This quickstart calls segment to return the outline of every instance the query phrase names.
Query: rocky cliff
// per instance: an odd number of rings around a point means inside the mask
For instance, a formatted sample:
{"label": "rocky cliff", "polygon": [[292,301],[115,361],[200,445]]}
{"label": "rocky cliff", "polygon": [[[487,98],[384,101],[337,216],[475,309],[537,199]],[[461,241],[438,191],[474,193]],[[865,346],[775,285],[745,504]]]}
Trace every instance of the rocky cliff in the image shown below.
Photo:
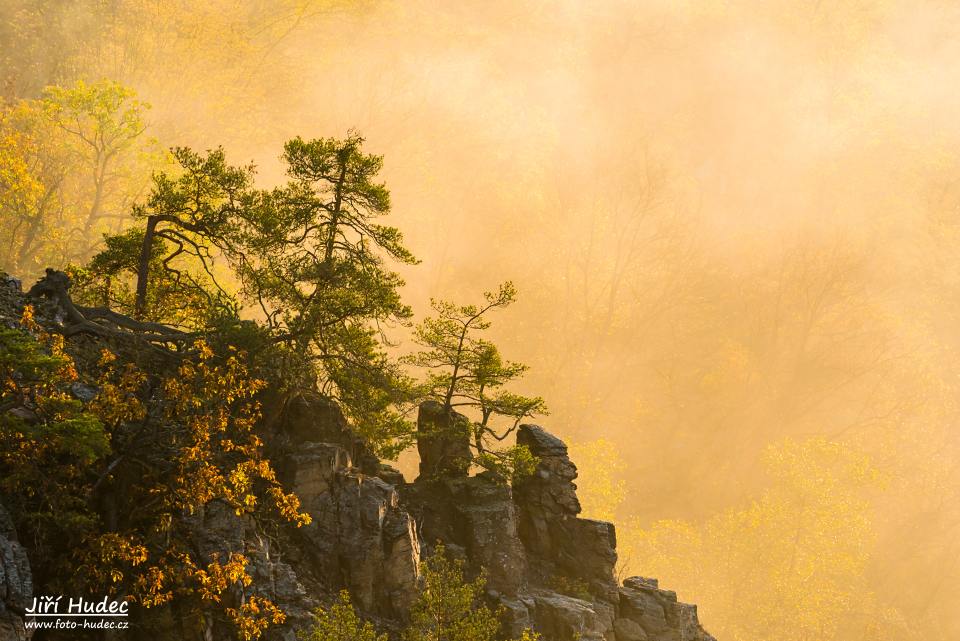
{"label": "rocky cliff", "polygon": [[[286,400],[265,398],[264,434],[282,479],[300,498],[313,520],[307,527],[266,533],[216,502],[194,515],[191,528],[197,549],[208,555],[239,552],[248,556],[255,588],[281,606],[288,615],[287,622],[268,631],[270,640],[294,641],[296,629],[311,623],[311,611],[346,587],[363,613],[386,630],[398,630],[405,621],[417,588],[419,560],[441,542],[451,554],[464,560],[470,573],[486,572],[488,600],[505,608],[508,631],[517,635],[525,626],[537,629],[547,641],[713,641],[698,623],[696,606],[678,602],[675,593],[660,589],[655,579],[632,577],[619,584],[615,581],[616,536],[613,524],[581,518],[574,480],[578,474],[563,442],[537,425],[522,425],[516,438],[539,459],[535,473],[511,485],[486,473],[468,475],[470,449],[460,436],[442,430],[461,419],[433,402],[422,405],[419,415],[421,475],[408,483],[397,470],[378,461],[351,431],[338,406],[316,393],[305,393]],[[5,513],[0,508],[0,641],[30,638],[20,617],[32,593],[29,562]],[[170,609],[157,608],[143,621],[144,625],[116,639],[192,639]],[[0,301],[7,324],[24,301],[17,282],[0,283]],[[225,632],[210,626],[204,633],[205,640],[225,638]],[[56,320],[56,310],[46,310],[46,317]]]}

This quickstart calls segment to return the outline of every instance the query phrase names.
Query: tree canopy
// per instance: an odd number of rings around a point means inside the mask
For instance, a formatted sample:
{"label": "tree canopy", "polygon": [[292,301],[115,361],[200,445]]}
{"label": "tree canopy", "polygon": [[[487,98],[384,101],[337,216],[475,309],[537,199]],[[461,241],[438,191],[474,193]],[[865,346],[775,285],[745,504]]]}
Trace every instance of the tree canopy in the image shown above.
{"label": "tree canopy", "polygon": [[0,244],[0,267],[22,275],[35,275],[47,266],[86,260],[97,246],[103,232],[120,230],[129,218],[129,209],[148,182],[150,170],[164,166],[165,156],[152,138],[145,134],[148,105],[138,100],[133,90],[111,81],[85,82],[81,80],[69,86],[48,86],[37,99],[21,100],[0,107],[0,225],[6,240]]}
{"label": "tree canopy", "polygon": [[383,451],[402,446],[411,429],[397,408],[407,398],[409,385],[398,364],[386,355],[389,328],[407,324],[412,312],[399,296],[403,281],[387,262],[415,263],[398,230],[376,220],[390,212],[389,191],[375,179],[382,167],[382,158],[362,152],[363,139],[353,134],[344,139],[292,140],[285,145],[283,157],[289,181],[270,190],[256,186],[254,168],[229,165],[221,148],[200,154],[184,147],[173,150],[177,171],[157,173],[147,200],[134,208],[136,227],[105,239],[105,246],[80,273],[86,302],[109,304],[142,320],[208,330],[246,318],[264,327],[263,343],[282,346],[310,363],[321,391],[340,401],[363,435]]}

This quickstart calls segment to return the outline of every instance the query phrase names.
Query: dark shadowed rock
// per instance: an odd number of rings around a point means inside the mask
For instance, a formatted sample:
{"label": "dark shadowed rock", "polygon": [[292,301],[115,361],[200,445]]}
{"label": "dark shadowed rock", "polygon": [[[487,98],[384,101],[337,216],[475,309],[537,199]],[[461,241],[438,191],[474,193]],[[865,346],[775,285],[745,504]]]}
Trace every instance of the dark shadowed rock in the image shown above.
{"label": "dark shadowed rock", "polygon": [[472,458],[470,443],[469,422],[466,417],[445,407],[437,401],[426,401],[419,406],[417,426],[417,446],[420,459],[420,476],[425,478],[446,477],[466,477]]}
{"label": "dark shadowed rock", "polygon": [[0,639],[14,641],[26,640],[32,638],[32,630],[25,629],[22,615],[33,599],[32,574],[25,549],[18,541],[12,520],[2,505],[0,505]]}
{"label": "dark shadowed rock", "polygon": [[488,589],[506,597],[515,596],[526,584],[527,570],[525,550],[518,536],[516,510],[510,486],[498,481],[492,474],[482,473],[473,477],[449,478],[420,478],[414,483],[400,487],[403,507],[414,516],[427,553],[431,553],[436,542],[443,542],[449,556],[454,556],[460,549],[473,574],[478,574],[482,568],[487,572]]}
{"label": "dark shadowed rock", "polygon": [[[648,639],[658,641],[716,641],[700,625],[697,614],[696,606],[678,602],[676,592],[659,589],[657,580],[641,577],[630,577],[624,581],[624,585],[620,589],[620,617],[636,624],[641,628]],[[627,625],[621,621],[621,627]],[[618,636],[618,641],[624,641]]]}
{"label": "dark shadowed rock", "polygon": [[405,483],[405,479],[401,471],[390,465],[381,462],[378,469],[376,476],[385,482],[396,487]]}
{"label": "dark shadowed rock", "polygon": [[641,626],[637,623],[629,619],[619,618],[614,621],[614,630],[616,637],[616,641],[647,641],[647,635]]}
{"label": "dark shadowed rock", "polygon": [[449,485],[456,513],[462,521],[463,542],[470,562],[476,567],[486,569],[489,588],[509,597],[516,596],[526,585],[527,568],[525,551],[518,535],[516,513],[511,488],[487,472],[474,477],[451,480]]}
{"label": "dark shadowed rock", "polygon": [[332,400],[315,392],[305,392],[287,399],[279,410],[270,411],[270,405],[277,403],[279,399],[273,399],[265,404],[268,423],[275,423],[289,450],[294,451],[302,444],[322,442],[339,445],[350,455],[352,465],[369,475],[376,475],[381,463],[358,435],[353,431],[339,406]]}
{"label": "dark shadowed rock", "polygon": [[546,639],[561,641],[601,641],[605,639],[606,626],[597,613],[591,602],[553,592],[544,591],[534,593],[536,628]]}
{"label": "dark shadowed rock", "polygon": [[304,542],[303,551],[308,563],[304,570],[314,575],[317,581],[332,593],[344,586],[349,589],[357,605],[365,611],[389,618],[404,619],[416,592],[419,557],[419,544],[411,516],[399,508],[399,499],[395,488],[378,478],[367,476],[350,466],[350,458],[341,447],[325,443],[304,443],[286,462],[285,469],[293,490],[300,497],[303,507],[312,516],[313,522],[299,529],[296,535]]}
{"label": "dark shadowed rock", "polygon": [[416,593],[419,559],[419,546],[411,516],[400,510],[397,493],[393,487],[376,478],[370,478],[354,472],[345,471],[338,474],[338,481],[331,498],[337,512],[338,527],[338,550],[343,580],[360,607],[387,617],[405,619]]}
{"label": "dark shadowed rock", "polygon": [[71,394],[77,399],[85,403],[92,401],[98,394],[100,390],[96,387],[78,382],[71,383]]}

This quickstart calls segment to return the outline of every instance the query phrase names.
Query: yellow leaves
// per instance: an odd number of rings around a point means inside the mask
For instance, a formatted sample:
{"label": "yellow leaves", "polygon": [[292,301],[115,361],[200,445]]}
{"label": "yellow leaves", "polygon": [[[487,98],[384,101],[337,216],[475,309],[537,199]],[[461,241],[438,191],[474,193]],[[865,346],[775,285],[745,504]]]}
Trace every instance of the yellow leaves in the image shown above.
{"label": "yellow leaves", "polygon": [[139,393],[146,381],[146,374],[129,362],[120,371],[115,367],[116,356],[108,350],[102,349],[99,362],[103,370],[98,382],[100,390],[95,399],[91,402],[90,407],[105,424],[116,427],[123,423],[142,421],[146,415],[146,407],[140,399]]}
{"label": "yellow leaves", "polygon": [[35,312],[33,306],[28,304],[24,306],[24,309],[21,315],[20,324],[25,330],[34,334],[39,334],[42,330],[35,317]]}
{"label": "yellow leaves", "polygon": [[854,602],[861,602],[869,594],[864,571],[873,539],[869,493],[876,487],[876,471],[864,455],[844,444],[817,438],[801,441],[788,440],[768,449],[765,459],[773,481],[759,496],[717,514],[702,523],[663,521],[644,528],[634,521],[623,524],[618,533],[622,549],[635,569],[654,575],[700,605],[705,624],[721,638],[763,641],[772,637],[787,640],[835,638],[841,622]]}
{"label": "yellow leaves", "polygon": [[202,340],[195,342],[195,347],[198,351],[201,362],[205,362],[213,358],[214,354],[213,350],[210,348],[209,344]]}
{"label": "yellow leaves", "polygon": [[133,542],[131,538],[115,533],[109,533],[99,536],[95,544],[95,549],[97,549],[100,562],[107,564],[118,560],[136,567],[148,559],[148,552],[145,546]]}
{"label": "yellow leaves", "polygon": [[232,350],[227,358],[219,360],[210,346],[203,340],[194,343],[195,358],[185,362],[178,368],[178,375],[163,381],[164,394],[169,401],[167,408],[167,420],[185,427],[175,460],[179,471],[171,499],[175,508],[193,511],[208,501],[218,498],[229,504],[237,515],[254,512],[259,507],[258,488],[264,485],[272,507],[285,519],[300,525],[309,522],[309,516],[299,513],[299,499],[281,489],[269,461],[263,457],[263,441],[253,431],[260,414],[260,407],[252,398],[265,385],[263,381],[250,377],[241,355]]}
{"label": "yellow leaves", "polygon": [[205,569],[198,568],[193,564],[192,559],[187,559],[188,566],[192,571],[192,578],[197,586],[197,591],[202,600],[220,603],[223,592],[233,584],[239,584],[245,587],[252,583],[252,579],[247,573],[245,567],[249,562],[246,557],[238,553],[232,553],[225,564],[220,564],[217,554]]}
{"label": "yellow leaves", "polygon": [[226,614],[236,628],[241,639],[248,641],[259,638],[264,630],[270,625],[283,623],[286,619],[285,614],[270,601],[264,597],[252,596],[238,608],[226,608]]}
{"label": "yellow leaves", "polygon": [[286,493],[278,486],[274,486],[268,489],[268,493],[273,500],[281,515],[289,521],[293,522],[298,527],[310,524],[312,520],[311,516],[304,512],[300,512],[301,503],[298,497],[292,493]]}
{"label": "yellow leaves", "polygon": [[134,583],[137,599],[143,607],[148,608],[164,605],[173,599],[173,590],[167,589],[168,579],[168,573],[158,566],[151,566],[146,572],[139,575]]}
{"label": "yellow leaves", "polygon": [[[111,532],[97,536],[82,551],[78,574],[84,577],[84,582],[90,585],[109,585],[113,591],[123,591],[123,584],[130,570],[147,562],[149,554],[146,547],[136,542],[132,537]],[[140,583],[139,578],[134,583]]]}
{"label": "yellow leaves", "polygon": [[571,459],[577,461],[579,472],[578,493],[585,517],[613,522],[617,509],[624,499],[626,491],[624,479],[617,477],[623,473],[625,466],[614,443],[606,439],[598,439],[593,441],[571,445],[570,449]]}
{"label": "yellow leaves", "polygon": [[[214,604],[235,625],[239,638],[257,639],[268,626],[284,620],[284,614],[266,598],[245,594],[253,581],[246,569],[249,561],[243,554],[233,553],[224,558],[212,557],[201,562],[189,552],[191,544],[183,540],[183,516],[205,509],[213,501],[223,502],[240,518],[268,510],[299,526],[310,522],[295,495],[284,491],[263,451],[263,440],[253,432],[260,416],[259,406],[253,398],[263,383],[249,376],[242,354],[232,351],[227,358],[218,357],[207,344],[197,343],[194,356],[181,364],[176,373],[159,382],[161,392],[149,417],[156,429],[165,458],[145,476],[147,485],[136,489],[145,500],[146,525],[137,524],[124,533],[112,533],[93,538],[83,552],[78,552],[82,582],[135,600],[144,607],[157,607],[175,600],[187,609],[207,609]],[[147,374],[104,349],[98,357],[103,373],[98,381],[99,393],[89,406],[104,422],[116,426],[144,421],[147,411],[142,400]]]}
{"label": "yellow leaves", "polygon": [[[191,557],[185,554],[180,557],[180,564],[185,570],[193,589],[202,601],[221,604],[229,588],[234,587],[246,588],[252,584],[252,578],[245,570],[250,561],[242,554],[232,553],[225,563],[221,563],[218,555],[214,555],[210,563],[204,568],[198,567]],[[224,612],[235,627],[240,638],[250,640],[259,638],[268,626],[285,622],[286,617],[284,613],[268,599],[257,595],[252,595],[243,599],[239,607],[225,607]]]}

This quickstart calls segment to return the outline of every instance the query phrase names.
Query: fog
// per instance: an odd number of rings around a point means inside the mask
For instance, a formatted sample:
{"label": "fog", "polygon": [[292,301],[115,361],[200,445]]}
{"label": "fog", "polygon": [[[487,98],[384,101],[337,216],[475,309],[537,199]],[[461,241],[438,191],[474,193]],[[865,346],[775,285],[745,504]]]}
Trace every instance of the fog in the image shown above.
{"label": "fog", "polygon": [[[699,603],[703,624],[720,639],[895,639],[952,640],[960,637],[960,457],[956,403],[960,390],[960,5],[939,0],[520,1],[287,2],[244,5],[130,0],[113,10],[79,5],[59,18],[58,34],[75,54],[65,72],[44,64],[8,93],[25,96],[57,76],[118,79],[152,104],[149,132],[165,145],[223,146],[234,162],[254,161],[265,185],[282,179],[279,153],[285,139],[362,133],[369,151],[385,156],[384,178],[394,198],[391,218],[423,263],[403,270],[408,300],[424,315],[430,297],[469,301],[510,278],[519,288],[519,302],[496,316],[492,333],[506,356],[531,366],[520,391],[544,396],[551,412],[537,421],[593,456],[578,460],[586,515],[615,517],[621,546],[629,573],[656,574],[683,599]],[[751,594],[751,564],[704,542],[720,530],[721,515],[745,512],[784,488],[764,464],[773,448],[820,438],[869,459],[877,483],[835,504],[837,520],[858,523],[857,566],[841,570],[847,555],[796,583],[796,590],[827,593],[836,617],[817,634],[774,616],[759,630],[743,630],[731,621],[749,611],[715,591],[760,601],[775,588],[763,583]],[[671,536],[652,544],[655,522],[666,518],[700,533],[689,553],[744,580],[711,587],[669,556]],[[829,540],[802,549],[831,560]],[[825,483],[822,469],[810,464],[810,483]],[[746,544],[780,545],[744,532]]]}

